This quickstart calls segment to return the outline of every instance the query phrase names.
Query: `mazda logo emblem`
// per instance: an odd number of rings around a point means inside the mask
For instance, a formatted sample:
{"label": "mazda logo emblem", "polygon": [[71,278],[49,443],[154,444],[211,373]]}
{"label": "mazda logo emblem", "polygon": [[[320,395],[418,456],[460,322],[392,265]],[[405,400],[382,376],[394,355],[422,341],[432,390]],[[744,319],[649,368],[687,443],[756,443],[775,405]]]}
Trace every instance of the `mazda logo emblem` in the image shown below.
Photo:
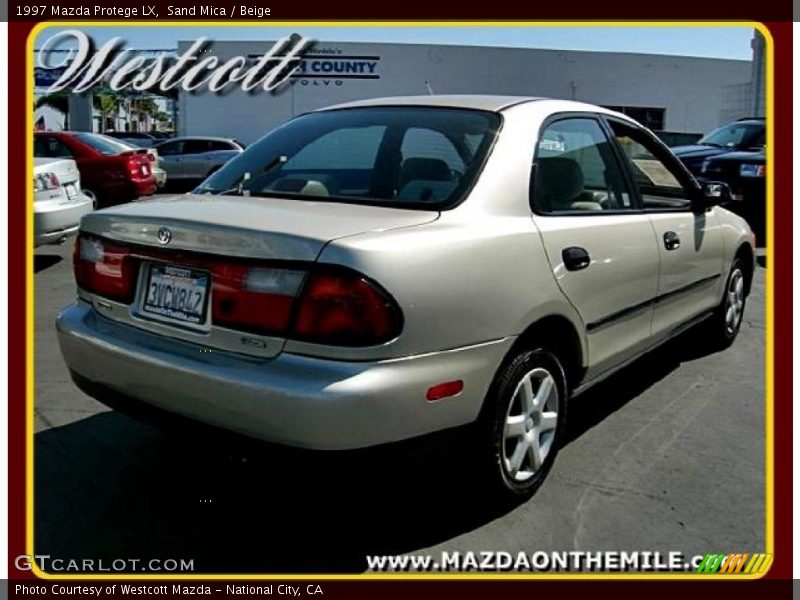
{"label": "mazda logo emblem", "polygon": [[165,245],[169,243],[172,238],[172,234],[171,230],[166,227],[162,227],[158,230],[157,237],[160,244]]}

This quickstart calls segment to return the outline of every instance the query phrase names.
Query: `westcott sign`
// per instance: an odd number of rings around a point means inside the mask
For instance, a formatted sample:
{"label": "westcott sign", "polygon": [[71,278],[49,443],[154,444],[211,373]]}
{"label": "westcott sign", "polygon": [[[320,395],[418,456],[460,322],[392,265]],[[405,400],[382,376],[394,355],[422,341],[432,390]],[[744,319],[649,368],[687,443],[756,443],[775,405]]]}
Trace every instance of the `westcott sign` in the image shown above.
{"label": "westcott sign", "polygon": [[[273,91],[289,80],[300,67],[304,52],[311,43],[310,39],[295,34],[278,41],[261,56],[235,56],[224,61],[209,52],[209,39],[199,38],[184,52],[175,57],[163,52],[154,57],[126,48],[123,39],[115,36],[96,51],[93,41],[80,30],[68,30],[55,34],[47,39],[39,50],[36,67],[39,80],[47,80],[48,72],[53,72],[54,82],[47,88],[50,93],[68,89],[76,94],[87,90],[104,81],[112,90],[119,91],[128,88],[135,91],[147,91],[157,89],[163,92],[179,87],[185,91],[192,91],[204,88],[213,92],[220,92],[237,85],[246,91]],[[60,53],[60,61],[53,56],[64,44],[72,49],[66,56]]]}

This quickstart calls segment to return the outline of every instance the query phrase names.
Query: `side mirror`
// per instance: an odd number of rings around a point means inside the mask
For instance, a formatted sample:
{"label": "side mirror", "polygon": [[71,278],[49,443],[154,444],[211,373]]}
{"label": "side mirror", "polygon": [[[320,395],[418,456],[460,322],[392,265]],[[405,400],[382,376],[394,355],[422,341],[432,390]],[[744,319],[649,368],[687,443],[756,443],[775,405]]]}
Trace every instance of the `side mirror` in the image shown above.
{"label": "side mirror", "polygon": [[713,206],[732,201],[732,193],[729,186],[725,182],[705,181],[700,183],[700,190],[695,207],[701,211],[704,211]]}

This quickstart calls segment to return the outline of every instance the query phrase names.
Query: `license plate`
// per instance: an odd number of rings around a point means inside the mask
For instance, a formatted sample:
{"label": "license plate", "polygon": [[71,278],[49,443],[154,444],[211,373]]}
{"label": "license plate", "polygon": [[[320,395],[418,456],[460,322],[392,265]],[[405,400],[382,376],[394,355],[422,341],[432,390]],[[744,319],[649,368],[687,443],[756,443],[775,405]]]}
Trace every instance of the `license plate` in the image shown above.
{"label": "license plate", "polygon": [[205,321],[210,276],[205,272],[176,266],[153,264],[149,268],[142,306],[143,313],[159,317],[164,320],[187,324],[200,325]]}
{"label": "license plate", "polygon": [[74,184],[66,184],[64,187],[69,200],[73,200],[77,198],[77,190]]}
{"label": "license plate", "polygon": [[141,172],[143,176],[147,176],[150,174],[150,170],[148,166],[146,165],[142,165],[141,168]]}

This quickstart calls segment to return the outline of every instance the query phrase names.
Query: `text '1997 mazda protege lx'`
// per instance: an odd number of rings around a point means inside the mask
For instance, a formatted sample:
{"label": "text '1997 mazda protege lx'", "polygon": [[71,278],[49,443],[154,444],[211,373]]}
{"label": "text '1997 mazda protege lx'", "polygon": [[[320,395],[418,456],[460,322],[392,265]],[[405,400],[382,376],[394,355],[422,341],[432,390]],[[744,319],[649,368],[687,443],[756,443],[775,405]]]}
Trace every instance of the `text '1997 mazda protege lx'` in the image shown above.
{"label": "text '1997 mazda protege lx'", "polygon": [[90,214],[83,219],[74,254],[78,301],[58,315],[57,327],[62,353],[77,384],[90,395],[117,406],[146,405],[282,445],[329,450],[363,448],[470,424],[470,443],[483,473],[502,496],[524,498],[539,486],[553,463],[564,431],[569,398],[693,324],[708,328],[703,339],[720,348],[731,344],[738,333],[754,270],[754,238],[745,221],[718,206],[726,191],[724,184],[699,185],[662,143],[630,118],[598,107],[569,101],[487,96],[424,96],[356,102],[303,115],[274,130],[207,179],[191,194],[115,207]]}

